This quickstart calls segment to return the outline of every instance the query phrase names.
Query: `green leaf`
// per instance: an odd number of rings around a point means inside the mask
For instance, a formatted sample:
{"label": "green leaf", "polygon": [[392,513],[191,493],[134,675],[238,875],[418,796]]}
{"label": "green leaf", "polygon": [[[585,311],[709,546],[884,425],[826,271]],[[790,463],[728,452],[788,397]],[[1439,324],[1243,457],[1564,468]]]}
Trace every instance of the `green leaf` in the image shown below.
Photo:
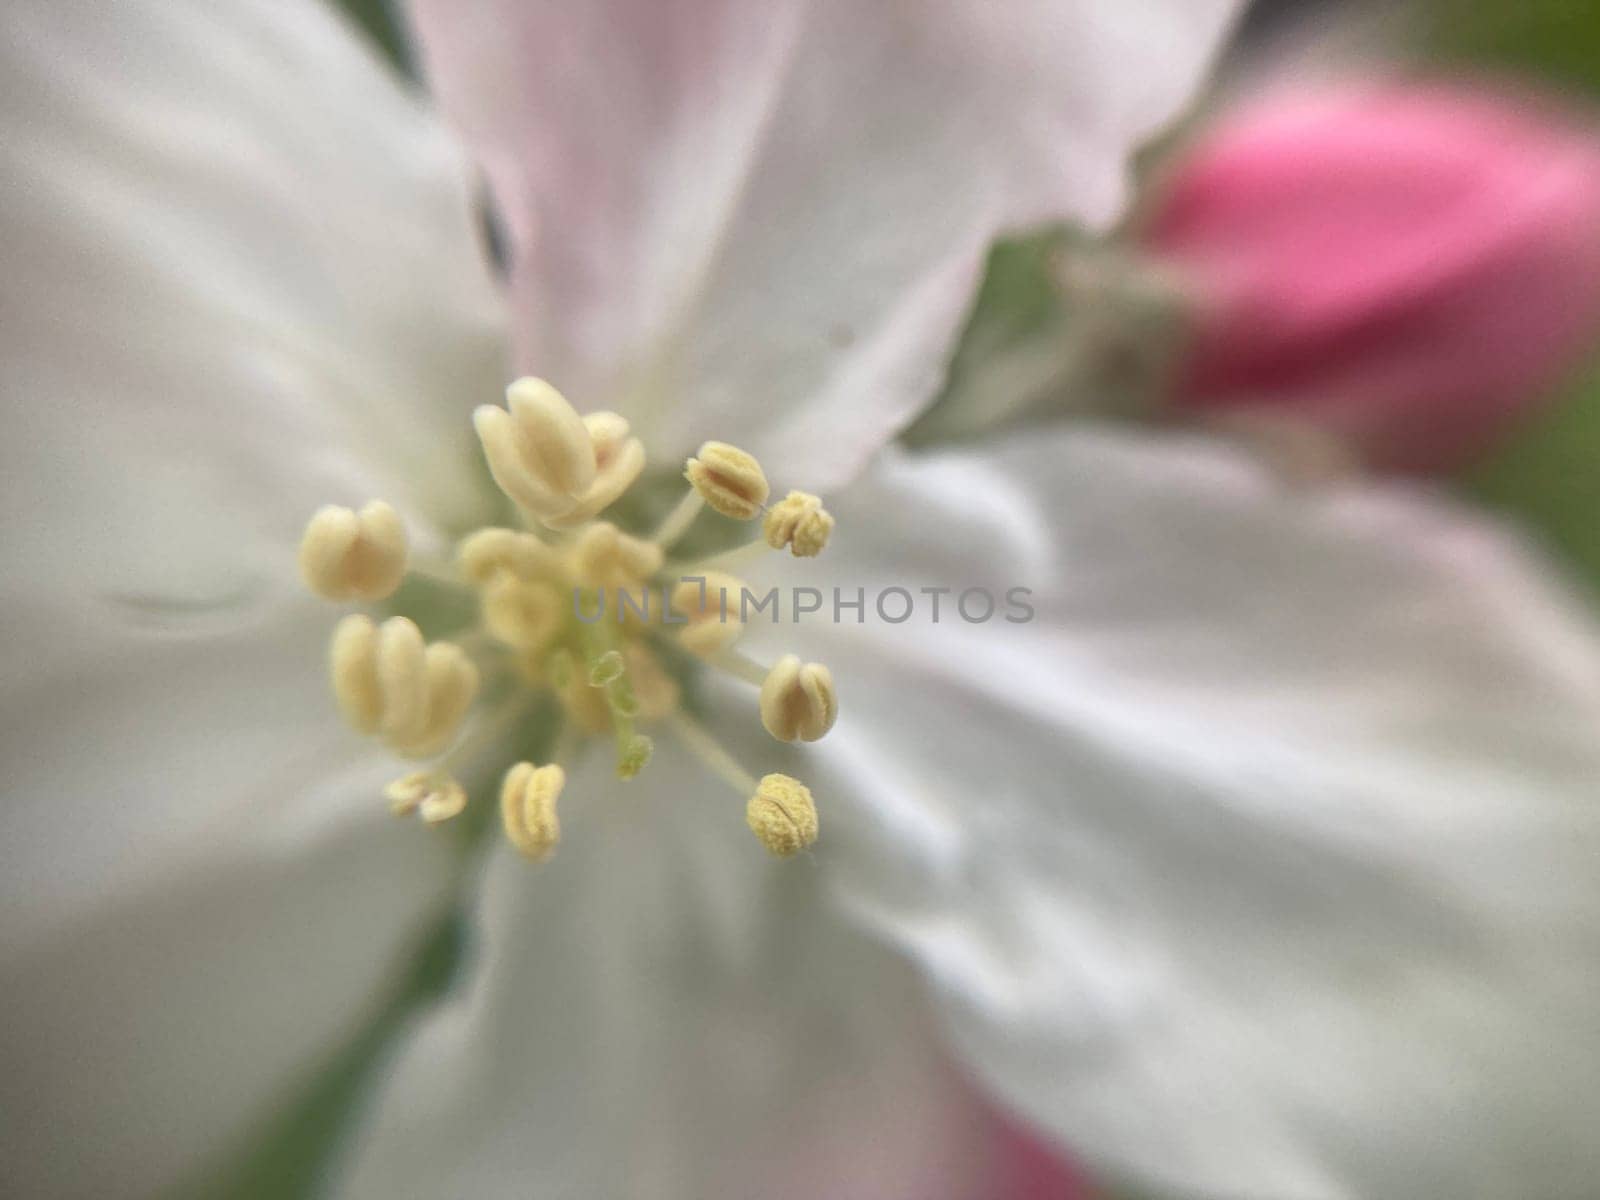
{"label": "green leaf", "polygon": [[1498,454],[1493,461],[1468,481],[1469,490],[1489,506],[1512,515],[1573,567],[1600,595],[1600,362],[1588,369]]}
{"label": "green leaf", "polygon": [[1159,408],[1188,324],[1186,297],[1151,264],[1112,242],[1076,230],[1054,227],[995,244],[938,398],[902,436],[912,446],[973,439],[1009,427],[1070,417],[1144,417]]}
{"label": "green leaf", "polygon": [[1600,94],[1600,5],[1593,0],[1433,0],[1426,10],[1426,48],[1444,61],[1527,73]]}
{"label": "green leaf", "polygon": [[397,16],[393,0],[333,0],[334,4],[356,23],[371,39],[375,45],[403,75],[410,76],[414,74],[407,41]]}
{"label": "green leaf", "polygon": [[[459,848],[461,868],[458,902],[419,937],[415,950],[368,1024],[353,1035],[316,1076],[279,1098],[276,1117],[251,1130],[235,1145],[223,1148],[210,1164],[203,1164],[193,1185],[179,1190],[176,1200],[210,1200],[223,1195],[231,1200],[304,1200],[324,1194],[337,1154],[360,1121],[383,1068],[417,1018],[459,981],[463,950],[470,937],[468,922],[477,872],[474,868],[498,833],[497,773],[482,763],[474,773],[462,777],[472,798],[466,811],[435,833],[454,837]],[[558,730],[558,704],[548,698],[520,716],[504,735],[511,759],[547,760]]]}
{"label": "green leaf", "polygon": [[227,1154],[194,1187],[180,1191],[178,1200],[205,1200],[222,1195],[234,1200],[298,1200],[318,1194],[336,1151],[370,1089],[395,1037],[424,1003],[441,994],[454,978],[465,938],[460,914],[452,912],[426,936],[406,975],[398,981],[381,1012],[315,1079],[284,1100],[279,1117]]}

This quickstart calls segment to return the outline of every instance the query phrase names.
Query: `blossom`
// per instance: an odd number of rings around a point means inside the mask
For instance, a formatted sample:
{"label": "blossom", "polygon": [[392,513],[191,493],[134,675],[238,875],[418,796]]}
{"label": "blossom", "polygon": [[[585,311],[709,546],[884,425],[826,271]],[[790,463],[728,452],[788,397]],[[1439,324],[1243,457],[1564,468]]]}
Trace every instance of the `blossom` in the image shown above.
{"label": "blossom", "polygon": [[[1029,5],[1005,21],[969,5],[881,5],[439,4],[418,10],[428,74],[487,174],[508,230],[517,362],[594,411],[576,422],[538,385],[513,385],[551,454],[517,458],[507,424],[482,412],[502,391],[498,313],[449,143],[309,8],[132,3],[107,13],[55,0],[13,30],[0,94],[51,134],[3,141],[24,183],[26,309],[6,361],[28,398],[7,508],[19,618],[8,729],[8,852],[29,870],[8,877],[4,1105],[26,1191],[156,1191],[263,1112],[370,1014],[388,967],[439,910],[458,903],[473,934],[456,988],[408,1024],[330,1181],[336,1194],[985,1195],[1013,1134],[962,1085],[945,1051],[1044,1131],[1108,1170],[1194,1194],[1488,1196],[1589,1178],[1595,945],[1597,631],[1536,556],[1447,502],[1388,486],[1289,498],[1252,461],[1206,440],[1079,428],[916,456],[885,443],[926,402],[988,240],[1058,210],[1103,221],[1119,206],[1123,152],[1182,101],[1223,21],[1225,6]],[[317,659],[341,609],[303,596],[294,569],[303,524],[317,523],[316,580],[357,544],[383,567],[401,548],[373,499],[391,505],[417,563],[505,514],[489,475],[546,526],[580,522],[571,547],[615,568],[648,557],[621,534],[587,533],[592,487],[632,437],[673,483],[693,455],[735,512],[763,491],[737,447],[780,486],[814,489],[832,522],[740,563],[750,583],[870,591],[1030,586],[1035,620],[931,620],[744,623],[740,652],[769,664],[800,647],[830,674],[787,663],[779,681],[814,707],[770,721],[806,744],[775,741],[751,681],[702,670],[703,722],[728,756],[804,778],[820,822],[811,861],[769,858],[688,742],[664,735],[631,781],[594,742],[545,776],[519,732],[490,745],[511,839],[464,867],[438,836],[485,806],[481,787],[440,831],[378,818],[395,760],[339,729]],[[130,166],[116,123],[32,98],[70,68],[69,95],[130,122],[121,87],[162,119]],[[530,543],[492,533],[464,556],[471,586],[495,587],[494,558],[544,571]],[[383,697],[376,731],[406,753],[431,724]],[[541,643],[534,601],[497,610],[505,641]],[[620,650],[596,656],[611,683],[635,671]],[[414,668],[421,626],[386,636]],[[392,603],[426,619],[422,578]]]}
{"label": "blossom", "polygon": [[[561,852],[536,869],[505,844],[480,873],[446,832],[391,820],[381,798],[444,819],[457,797],[396,771],[388,751],[341,728],[320,664],[332,610],[301,590],[296,546],[317,505],[336,506],[307,572],[325,593],[357,541],[373,559],[349,595],[381,593],[396,555],[444,555],[452,539],[503,514],[469,418],[508,382],[502,297],[481,248],[465,163],[433,118],[321,7],[286,1],[51,3],[12,4],[0,20],[0,115],[7,190],[5,550],[4,1058],[5,1188],[29,1195],[165,1193],[225,1158],[368,1025],[422,939],[459,908],[475,932],[460,996],[416,1034],[429,1047],[468,1015],[512,1022],[501,1087],[437,1076],[432,1099],[483,1117],[473,1163],[444,1162],[449,1194],[522,1186],[530,1160],[548,1191],[936,1195],[977,1187],[1011,1136],[948,1065],[910,970],[826,907],[818,874],[768,859],[745,828],[743,807],[712,808],[705,776],[665,745],[651,765],[653,804],[615,795],[609,764],[571,773]],[[1228,4],[1170,10],[1037,4],[1004,21],[894,6],[530,6],[557,36],[533,47],[588,126],[552,126],[547,163],[571,189],[539,244],[569,284],[556,294],[574,339],[540,367],[576,397],[601,401],[604,370],[659,387],[669,375],[640,371],[630,334],[693,299],[707,337],[658,341],[687,383],[668,403],[625,405],[660,463],[675,451],[654,423],[784,450],[785,480],[842,480],[926,398],[985,244],[1002,226],[1067,210],[1107,217],[1121,201],[1125,152],[1182,102],[1221,31]],[[384,1174],[386,1087],[341,1173],[346,1192]],[[1163,64],[1132,87],[1115,86],[1109,53]],[[516,243],[527,246],[526,208],[506,207]]]}
{"label": "blossom", "polygon": [[1222,114],[1176,157],[1150,206],[1141,239],[1164,263],[1182,269],[1198,297],[1197,329],[1178,398],[1181,407],[1207,413],[1246,411],[1298,418],[1341,435],[1377,466],[1413,471],[1448,470],[1482,454],[1581,361],[1600,333],[1600,136],[1593,123],[1546,101],[1470,82],[1355,82],[1307,87],[1279,85]]}

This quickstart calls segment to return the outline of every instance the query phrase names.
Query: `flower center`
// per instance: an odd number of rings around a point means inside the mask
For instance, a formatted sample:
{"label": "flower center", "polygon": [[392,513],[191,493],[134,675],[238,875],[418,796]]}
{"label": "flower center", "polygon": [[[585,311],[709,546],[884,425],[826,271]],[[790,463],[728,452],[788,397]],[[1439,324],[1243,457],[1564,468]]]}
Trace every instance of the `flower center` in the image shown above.
{"label": "flower center", "polygon": [[[330,652],[331,687],[346,722],[404,758],[433,761],[384,789],[393,811],[437,825],[462,813],[470,800],[455,774],[502,740],[511,724],[541,698],[555,701],[563,725],[552,762],[516,761],[503,773],[499,808],[506,837],[529,859],[543,860],[559,842],[558,806],[568,760],[584,739],[609,739],[619,780],[632,780],[647,768],[655,745],[649,729],[664,729],[746,799],[746,824],[773,854],[792,856],[816,841],[818,820],[809,789],[786,775],[753,776],[682,708],[676,669],[692,663],[723,671],[760,689],[757,708],[766,730],[781,741],[816,741],[832,727],[838,707],[829,670],[789,654],[769,669],[740,653],[745,587],[729,570],[754,554],[787,548],[799,558],[822,552],[835,525],[817,497],[796,490],[768,508],[769,485],[759,462],[738,448],[712,440],[685,464],[689,491],[649,535],[628,532],[598,515],[629,491],[644,470],[646,453],[625,419],[609,411],[580,416],[552,385],[527,377],[509,386],[506,407],[480,406],[473,418],[493,479],[521,514],[522,528],[480,528],[461,541],[451,563],[428,563],[411,555],[403,523],[390,505],[375,500],[359,511],[327,506],[311,517],[300,547],[300,568],[309,589],[326,600],[375,603],[393,598],[406,578],[419,575],[475,596],[477,620],[448,639],[426,642],[416,622],[402,613],[381,621],[357,612],[338,622]],[[732,551],[696,561],[667,558],[706,507],[734,521],[763,519],[762,536]],[[487,712],[477,701],[485,678],[511,681]]]}

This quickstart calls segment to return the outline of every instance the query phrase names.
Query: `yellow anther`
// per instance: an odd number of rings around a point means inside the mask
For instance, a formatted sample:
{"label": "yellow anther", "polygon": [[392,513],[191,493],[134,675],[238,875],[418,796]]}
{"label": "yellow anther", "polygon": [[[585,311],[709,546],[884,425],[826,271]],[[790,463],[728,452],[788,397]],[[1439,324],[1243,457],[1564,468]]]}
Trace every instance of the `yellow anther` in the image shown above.
{"label": "yellow anther", "polygon": [[556,389],[544,381],[529,377],[517,380],[507,388],[507,410],[488,405],[477,408],[473,417],[493,478],[507,495],[541,519],[566,511],[595,480],[597,466],[593,444],[582,418]]}
{"label": "yellow anther", "polygon": [[479,681],[477,669],[460,649],[447,641],[426,646],[416,625],[404,617],[392,617],[379,628],[363,615],[352,615],[341,621],[335,632],[330,655],[331,680],[337,701],[348,722],[361,733],[379,733],[395,752],[410,757],[424,757],[437,752],[452,738],[476,694]]}
{"label": "yellow anther", "polygon": [[425,658],[427,714],[419,732],[407,741],[391,741],[392,746],[403,756],[417,758],[428,757],[443,750],[453,739],[477,694],[480,679],[477,668],[459,647],[449,642],[439,642],[427,646]]}
{"label": "yellow anther", "polygon": [[601,411],[584,417],[584,429],[589,430],[589,443],[595,447],[595,460],[602,471],[613,465],[621,458],[626,458],[626,452],[630,442],[638,443],[638,437],[629,437],[627,418],[621,414]]}
{"label": "yellow anther", "polygon": [[629,434],[629,424],[622,416],[609,412],[596,412],[583,418],[596,457],[597,473],[592,483],[565,511],[541,518],[547,526],[556,529],[573,528],[592,518],[619,498],[637,479],[644,469],[646,458],[642,442]]}
{"label": "yellow anther", "polygon": [[629,435],[628,421],[614,413],[596,413],[581,418],[560,393],[542,379],[520,378],[507,390],[507,410],[489,404],[476,409],[473,419],[493,477],[504,493],[550,527],[565,528],[582,523],[612,503],[637,479],[645,464],[643,444]]}
{"label": "yellow anther", "polygon": [[629,422],[618,413],[607,411],[600,411],[586,415],[583,419],[601,469],[615,461],[623,452],[631,439]]}
{"label": "yellow anther", "polygon": [[[525,377],[507,388],[505,407],[479,407],[473,419],[495,482],[523,511],[550,528],[576,532],[551,544],[514,528],[481,528],[459,544],[452,585],[468,580],[479,593],[484,629],[469,636],[475,653],[491,654],[527,686],[503,719],[492,716],[443,758],[434,758],[454,743],[480,688],[478,668],[461,647],[447,642],[428,644],[415,622],[397,615],[379,625],[363,615],[348,617],[336,628],[329,656],[333,690],[346,720],[403,756],[434,759],[436,768],[404,775],[383,790],[395,812],[438,824],[464,812],[467,792],[446,770],[500,736],[539,693],[560,698],[571,733],[610,734],[620,779],[637,776],[651,758],[654,743],[639,727],[664,720],[715,773],[747,798],[747,824],[774,855],[789,856],[813,845],[818,817],[809,790],[785,774],[755,779],[680,709],[680,684],[652,652],[650,639],[676,624],[681,646],[760,689],[760,717],[770,733],[784,742],[813,741],[827,734],[838,714],[833,678],[825,667],[787,655],[769,671],[731,648],[743,631],[744,584],[728,572],[748,554],[786,548],[799,558],[822,552],[835,524],[817,496],[791,491],[766,514],[761,537],[738,550],[699,560],[705,577],[682,578],[658,613],[644,600],[666,557],[706,505],[735,520],[761,517],[771,493],[759,461],[736,446],[709,440],[684,466],[691,488],[646,540],[596,518],[639,478],[646,462],[643,445],[622,416],[608,411],[581,416],[551,384]],[[406,532],[393,508],[375,501],[359,511],[325,507],[309,523],[300,551],[301,570],[313,592],[331,599],[379,600],[396,592],[407,573]],[[504,775],[499,804],[507,836],[522,854],[537,861],[548,857],[560,839],[557,804],[566,779],[562,767],[521,762]],[[602,627],[582,616],[597,607],[619,618]],[[593,602],[568,613],[575,596]]]}
{"label": "yellow anther", "polygon": [[418,627],[405,617],[393,617],[378,628],[375,671],[383,703],[380,733],[389,744],[407,744],[420,737],[426,727],[428,715],[428,688],[427,647]]}
{"label": "yellow anther", "polygon": [[732,645],[745,630],[741,616],[741,595],[745,585],[735,577],[719,572],[707,571],[701,576],[682,580],[670,594],[671,608],[687,620],[678,633],[679,643],[693,655],[708,657]]}
{"label": "yellow anther", "polygon": [[521,762],[512,767],[504,778],[500,794],[501,816],[507,837],[520,852],[532,861],[543,861],[553,852],[560,838],[557,802],[565,783],[565,775],[561,766],[552,764],[536,768],[531,762]]}
{"label": "yellow anther", "polygon": [[573,566],[580,582],[588,587],[614,589],[636,588],[647,582],[661,567],[665,555],[658,545],[623,533],[612,523],[600,521],[586,526],[579,535],[573,550]]}
{"label": "yellow anther", "polygon": [[426,824],[439,824],[460,814],[466,806],[467,796],[461,784],[449,775],[428,771],[422,771],[409,774],[388,784],[384,789],[384,795],[390,802],[392,813],[403,816],[416,812]]}
{"label": "yellow anther", "polygon": [[336,627],[330,650],[330,679],[337,702],[348,724],[362,734],[375,734],[378,730],[383,716],[383,698],[376,671],[378,631],[371,619],[363,615],[353,614],[342,619]]}
{"label": "yellow anther", "polygon": [[818,818],[810,791],[797,780],[782,774],[768,774],[761,779],[747,805],[746,816],[748,826],[765,847],[773,854],[782,857],[789,857],[811,846],[818,837]]}
{"label": "yellow anther", "polygon": [[708,441],[701,446],[697,457],[687,460],[685,477],[706,502],[719,513],[738,520],[750,520],[758,514],[770,494],[769,485],[758,461],[746,452],[722,442]]}
{"label": "yellow anther", "polygon": [[582,418],[560,392],[546,381],[532,377],[522,377],[507,388],[507,402],[510,414],[525,436],[525,459],[536,472],[541,482],[557,493],[566,496],[580,495],[594,480],[597,469],[594,447]]}
{"label": "yellow anther", "polygon": [[831,729],[837,716],[837,699],[831,674],[826,667],[815,663],[802,664],[796,655],[786,655],[769,671],[760,691],[760,711],[763,725],[773,737],[785,742],[818,740]]}
{"label": "yellow anther", "polygon": [[790,490],[785,499],[772,506],[765,517],[763,531],[767,544],[774,549],[789,548],[795,557],[817,556],[826,546],[835,524],[834,519],[822,506],[821,500],[813,494]]}
{"label": "yellow anther", "polygon": [[557,577],[560,569],[560,557],[557,552],[532,534],[501,528],[483,528],[462,540],[457,552],[458,562],[464,574],[477,585],[485,585],[501,574],[508,574],[525,582]]}
{"label": "yellow anther", "polygon": [[553,585],[541,582],[525,582],[511,574],[502,574],[489,583],[482,594],[482,609],[485,626],[495,638],[506,644],[522,650],[535,651],[542,649],[558,634],[564,623],[569,600]]}
{"label": "yellow anther", "polygon": [[333,601],[372,601],[386,598],[398,588],[406,570],[407,540],[403,524],[391,505],[375,500],[357,512],[338,506],[324,506],[313,515],[304,533],[299,550],[299,567],[306,585],[316,596]]}

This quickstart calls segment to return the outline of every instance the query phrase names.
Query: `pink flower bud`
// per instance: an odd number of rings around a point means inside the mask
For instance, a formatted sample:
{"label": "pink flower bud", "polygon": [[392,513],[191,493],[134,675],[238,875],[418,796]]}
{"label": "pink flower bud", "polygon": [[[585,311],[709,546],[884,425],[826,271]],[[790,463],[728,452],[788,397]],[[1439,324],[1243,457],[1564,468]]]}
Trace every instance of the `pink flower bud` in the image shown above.
{"label": "pink flower bud", "polygon": [[1314,92],[1267,93],[1221,121],[1180,156],[1157,194],[1142,240],[1159,258],[1180,270],[1199,297],[1198,329],[1177,402],[1191,412],[1259,411],[1302,419],[1344,436],[1375,467],[1416,471],[1450,469],[1482,453],[1583,358],[1600,330],[1600,139],[1553,106],[1474,85],[1375,83]]}

